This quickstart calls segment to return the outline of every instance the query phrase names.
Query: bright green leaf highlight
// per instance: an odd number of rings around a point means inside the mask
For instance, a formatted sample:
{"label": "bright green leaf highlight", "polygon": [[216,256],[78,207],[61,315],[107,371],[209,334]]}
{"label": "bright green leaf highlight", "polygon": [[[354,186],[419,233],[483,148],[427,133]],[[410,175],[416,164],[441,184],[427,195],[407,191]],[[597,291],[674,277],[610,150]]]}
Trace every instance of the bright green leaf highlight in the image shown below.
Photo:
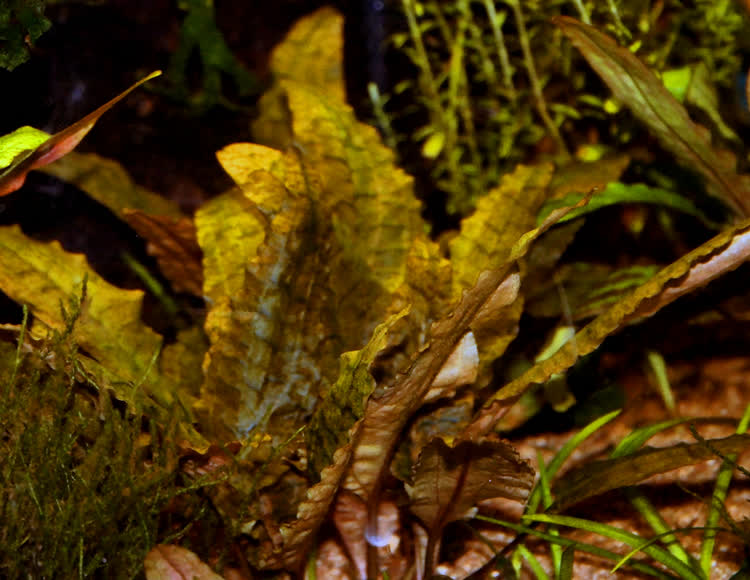
{"label": "bright green leaf highlight", "polygon": [[9,134],[0,137],[0,169],[8,167],[19,154],[25,151],[32,151],[47,140],[51,136],[42,131],[29,126],[23,126]]}

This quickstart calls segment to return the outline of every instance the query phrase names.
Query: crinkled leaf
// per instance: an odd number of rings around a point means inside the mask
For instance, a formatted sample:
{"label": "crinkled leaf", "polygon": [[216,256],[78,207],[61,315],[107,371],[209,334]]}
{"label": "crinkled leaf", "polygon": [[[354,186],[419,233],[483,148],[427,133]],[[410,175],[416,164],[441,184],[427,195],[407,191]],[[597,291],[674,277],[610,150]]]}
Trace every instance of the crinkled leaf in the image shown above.
{"label": "crinkled leaf", "polygon": [[[520,277],[518,273],[510,273],[513,264],[527,254],[532,243],[571,208],[565,208],[553,212],[539,227],[525,233],[514,243],[505,264],[499,264],[497,269],[482,272],[474,286],[465,292],[454,310],[432,325],[428,342],[399,376],[399,380],[379,397],[369,399],[353,454],[351,467],[344,483],[344,488],[356,494],[366,502],[377,502],[380,491],[378,487],[389,465],[399,436],[405,424],[422,403],[436,377],[466,333],[482,327],[489,320],[495,319],[502,310],[512,306],[518,296]],[[372,538],[378,538],[378,530],[370,527],[367,534]],[[588,202],[587,197],[578,204]],[[377,523],[370,521],[369,527]]]}
{"label": "crinkled leaf", "polygon": [[15,154],[12,163],[0,172],[0,196],[6,195],[18,189],[22,186],[29,171],[51,163],[68,153],[75,148],[103,114],[141,84],[161,74],[161,71],[155,71],[139,81],[111,100],[77,122],[52,136],[34,148]]}
{"label": "crinkled leaf", "polygon": [[[377,501],[377,486],[389,464],[396,443],[404,425],[421,404],[430,387],[455,348],[477,320],[485,304],[492,304],[493,311],[512,305],[518,294],[521,279],[517,273],[509,273],[507,267],[483,273],[473,288],[466,292],[454,311],[448,316],[433,325],[428,344],[418,355],[396,384],[390,388],[378,399],[372,398],[368,401],[360,438],[354,452],[351,470],[346,479],[345,488],[355,493],[366,502]],[[370,530],[370,537],[377,537],[377,530]]]}
{"label": "crinkled leaf", "polygon": [[[84,277],[88,277],[87,288],[88,298],[74,329],[75,342],[108,368],[117,369],[126,381],[138,382],[145,376],[153,356],[161,349],[162,338],[140,321],[140,314],[143,292],[138,290],[123,290],[109,284],[91,269],[83,255],[66,253],[57,242],[41,243],[26,237],[17,226],[0,228],[0,286],[7,295],[20,303],[28,303],[35,318],[51,328],[61,330],[66,326],[60,306],[68,304],[71,298],[80,295]],[[172,395],[166,391],[163,395],[165,402],[170,402]],[[155,376],[146,377],[147,383],[151,383]]]}
{"label": "crinkled leaf", "polygon": [[150,191],[136,184],[124,168],[117,162],[97,155],[73,152],[43,169],[43,172],[72,184],[109,209],[120,219],[124,219],[124,210],[128,209],[141,211],[148,214],[178,218],[183,216],[177,204]]}
{"label": "crinkled leaf", "polygon": [[144,569],[147,580],[222,580],[221,576],[212,571],[209,566],[202,562],[196,554],[181,546],[161,544],[151,549],[144,560]]}
{"label": "crinkled leaf", "polygon": [[196,296],[203,296],[202,252],[198,244],[196,229],[192,219],[184,216],[179,218],[169,216],[155,215],[139,210],[127,209],[123,211],[123,218],[139,235],[147,240],[147,252],[157,260],[161,271],[177,292],[187,292]]}
{"label": "crinkled leaf", "polygon": [[[413,239],[424,234],[424,223],[420,215],[420,204],[414,195],[412,178],[396,166],[393,152],[383,144],[376,130],[358,121],[351,107],[346,104],[341,74],[342,66],[342,16],[333,9],[323,8],[298,22],[274,52],[270,63],[279,81],[261,102],[261,116],[256,126],[262,127],[264,123],[290,125],[284,129],[290,139],[284,143],[272,140],[279,149],[291,147],[300,152],[305,168],[314,168],[321,181],[320,194],[321,213],[331,216],[336,238],[348,259],[358,262],[364,260],[373,278],[391,293],[404,281],[407,255]],[[312,37],[326,46],[321,52],[309,44]]]}
{"label": "crinkled leaf", "polygon": [[704,127],[693,122],[682,104],[673,97],[658,77],[629,50],[620,46],[611,38],[593,27],[566,16],[557,16],[552,19],[580,51],[589,63],[608,85],[617,99],[627,105],[635,116],[645,124],[658,139],[664,148],[673,153],[679,161],[691,169],[697,170],[706,178],[709,191],[722,200],[738,214],[744,216],[750,214],[750,177],[736,174],[736,157],[730,151],[714,148],[711,143],[710,132]]}
{"label": "crinkled leaf", "polygon": [[505,498],[521,502],[527,498],[534,480],[534,471],[527,462],[523,461],[513,447],[507,442],[494,438],[478,442],[461,440],[454,447],[448,446],[441,438],[432,440],[422,451],[413,469],[412,486],[406,486],[410,499],[410,509],[421,521],[426,528],[429,540],[425,553],[425,575],[430,578],[444,527],[451,522],[472,516],[471,510],[476,509],[482,501],[498,498]]}
{"label": "crinkled leaf", "polygon": [[270,63],[270,68],[277,77],[291,79],[331,93],[333,97],[342,103],[346,101],[346,90],[343,73],[343,16],[331,7],[324,7],[297,21],[285,38],[283,43],[279,44],[273,52]]}
{"label": "crinkled leaf", "polygon": [[554,506],[556,510],[561,511],[587,498],[621,487],[634,485],[651,476],[716,458],[717,452],[723,456],[742,452],[750,446],[750,435],[735,435],[724,438],[691,444],[681,443],[665,448],[656,448],[646,447],[629,455],[590,463],[563,476],[554,486],[556,500]]}
{"label": "crinkled leaf", "polygon": [[335,237],[347,258],[356,262],[364,261],[369,275],[391,293],[403,283],[406,276],[406,262],[413,239],[424,235],[424,223],[420,214],[420,205],[413,192],[413,179],[396,166],[393,152],[385,146],[374,128],[360,123],[348,105],[310,87],[284,80],[280,85],[285,91],[293,119],[293,133],[304,153],[305,164],[314,167],[321,180],[321,211],[331,218]]}
{"label": "crinkled leaf", "polygon": [[[234,144],[219,152],[219,160],[242,189],[244,201],[234,194],[234,208],[224,213],[218,206],[231,198],[201,209],[196,216],[199,242],[204,252],[205,295],[211,300],[206,329],[212,344],[204,366],[207,377],[200,409],[227,434],[241,435],[283,407],[303,415],[311,412],[318,396],[336,380],[340,352],[361,348],[379,322],[411,302],[406,295],[400,305],[394,303],[394,292],[410,292],[409,261],[417,255],[413,247],[426,239],[411,177],[395,167],[393,153],[383,146],[375,130],[358,122],[351,109],[333,93],[314,84],[285,80],[280,72],[277,87],[288,105],[294,145],[285,152],[250,144]],[[435,250],[423,264],[433,272]],[[243,237],[232,250],[225,245],[238,235]],[[237,232],[229,220],[243,223]],[[296,39],[289,46],[306,48]],[[419,281],[426,287],[434,286],[430,280]]]}
{"label": "crinkled leaf", "polygon": [[[552,164],[533,166],[519,166],[511,173],[504,177],[501,184],[479,200],[475,212],[470,216],[462,220],[460,233],[450,242],[450,253],[453,272],[453,296],[457,298],[475,283],[481,272],[495,267],[506,262],[513,246],[521,235],[533,228],[536,223],[536,214],[548,194],[547,189],[553,170]],[[482,366],[481,371],[486,372],[493,361],[502,355],[510,342],[515,338],[523,308],[523,300],[518,300],[512,308],[502,310],[499,318],[488,318],[483,325],[476,325],[474,329]]]}
{"label": "crinkled leaf", "polygon": [[547,195],[546,189],[552,176],[553,168],[551,164],[532,166],[518,165],[513,172],[504,176],[501,184],[479,200],[475,212],[470,216],[462,220],[460,233],[450,243],[450,254],[453,267],[453,289],[455,297],[474,285],[480,273],[504,263],[517,239],[536,225],[536,216]]}
{"label": "crinkled leaf", "polygon": [[437,537],[448,523],[470,516],[470,512],[483,501],[495,498],[506,498],[521,502],[527,498],[534,480],[534,471],[528,463],[524,461],[509,443],[495,438],[477,442],[463,440],[450,447],[440,438],[432,440],[422,451],[413,469],[412,484],[408,489],[410,500],[409,508],[423,523],[431,536]]}
{"label": "crinkled leaf", "polygon": [[203,253],[203,293],[211,306],[221,299],[231,297],[238,293],[244,284],[246,266],[256,254],[258,246],[262,243],[265,233],[261,223],[253,211],[253,204],[236,188],[203,204],[196,213],[194,218],[198,242]]}
{"label": "crinkled leaf", "polygon": [[289,523],[281,526],[280,531],[284,545],[262,556],[258,563],[259,568],[271,568],[284,567],[290,570],[298,570],[302,560],[308,552],[314,536],[327,514],[351,459],[352,453],[352,442],[358,439],[362,423],[360,421],[355,424],[350,432],[349,443],[338,449],[334,454],[332,463],[321,471],[320,480],[307,491],[306,498],[298,507],[296,519]]}
{"label": "crinkled leaf", "polygon": [[[644,203],[658,205],[686,213],[699,219],[709,226],[718,228],[717,224],[708,219],[692,201],[674,192],[644,184],[624,184],[619,182],[609,183],[603,191],[594,195],[588,205],[566,215],[560,222],[572,220],[602,208],[621,203]],[[581,197],[576,193],[546,202],[540,211],[539,220],[543,219],[554,209],[571,205]]]}
{"label": "crinkled leaf", "polygon": [[531,384],[544,382],[556,373],[562,372],[572,366],[578,358],[595,350],[605,338],[629,322],[641,317],[649,316],[682,295],[697,289],[719,276],[738,267],[750,257],[750,220],[746,220],[733,228],[721,233],[659,272],[621,301],[599,316],[576,334],[575,339],[569,342],[550,358],[535,365],[519,377],[500,389],[484,407],[475,421],[475,427],[480,430],[491,427],[507,406],[517,399]]}
{"label": "crinkled leaf", "polygon": [[[212,345],[204,363],[205,377],[199,409],[206,428],[229,437],[244,436],[260,423],[266,423],[274,411],[290,405],[293,412],[310,408],[314,400],[318,362],[315,351],[325,336],[315,336],[308,324],[316,322],[311,315],[320,315],[309,302],[311,290],[315,289],[315,271],[322,271],[318,256],[312,253],[314,234],[309,198],[290,191],[269,173],[256,171],[257,190],[262,191],[266,201],[264,209],[251,202],[241,219],[248,221],[249,229],[228,236],[257,236],[257,229],[265,237],[252,256],[249,247],[242,247],[238,253],[247,255],[249,260],[240,262],[240,276],[230,271],[231,279],[219,280],[219,289],[232,288],[232,292],[218,294],[206,287],[206,295],[214,298],[204,327]],[[228,225],[211,220],[204,214],[197,222],[199,241],[205,240],[204,231],[224,237],[219,231]],[[207,260],[223,260],[226,250],[214,243],[210,248],[202,243]],[[215,278],[217,273],[209,271],[208,261],[205,265],[206,286]]]}

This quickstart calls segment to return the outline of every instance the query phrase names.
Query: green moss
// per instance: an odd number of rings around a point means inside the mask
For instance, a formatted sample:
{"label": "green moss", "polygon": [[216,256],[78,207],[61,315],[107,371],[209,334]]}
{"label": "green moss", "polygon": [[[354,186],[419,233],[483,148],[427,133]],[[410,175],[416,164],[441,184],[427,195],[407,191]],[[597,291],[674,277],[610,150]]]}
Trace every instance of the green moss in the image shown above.
{"label": "green moss", "polygon": [[83,382],[76,363],[76,349],[70,340],[70,332],[52,335],[41,341],[29,340],[22,329],[21,348],[16,349],[10,341],[0,341],[0,522],[0,575],[4,578],[130,578],[140,575],[144,557],[158,539],[160,514],[168,502],[180,493],[176,448],[170,444],[169,428],[157,433],[139,413],[119,407],[107,393]]}

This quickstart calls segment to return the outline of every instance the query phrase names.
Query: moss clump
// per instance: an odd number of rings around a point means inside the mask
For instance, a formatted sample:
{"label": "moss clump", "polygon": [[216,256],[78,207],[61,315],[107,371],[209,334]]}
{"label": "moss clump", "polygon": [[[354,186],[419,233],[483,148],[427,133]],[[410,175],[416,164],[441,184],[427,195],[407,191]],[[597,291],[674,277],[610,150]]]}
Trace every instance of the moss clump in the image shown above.
{"label": "moss clump", "polygon": [[129,578],[140,574],[145,554],[157,541],[160,513],[170,499],[179,493],[176,450],[167,443],[171,439],[148,429],[148,423],[141,415],[114,403],[108,393],[80,380],[82,375],[76,361],[76,349],[70,339],[70,331],[52,334],[42,341],[30,341],[22,325],[18,349],[8,340],[0,341],[0,507],[0,575],[4,578]]}

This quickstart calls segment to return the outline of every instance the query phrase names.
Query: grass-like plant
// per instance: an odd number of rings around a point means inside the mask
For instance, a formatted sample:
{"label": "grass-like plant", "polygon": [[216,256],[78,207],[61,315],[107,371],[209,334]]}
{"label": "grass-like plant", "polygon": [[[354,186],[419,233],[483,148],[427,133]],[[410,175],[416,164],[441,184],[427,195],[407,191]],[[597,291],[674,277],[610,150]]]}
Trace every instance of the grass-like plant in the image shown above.
{"label": "grass-like plant", "polygon": [[[638,486],[630,486],[621,488],[631,504],[653,531],[653,537],[644,537],[609,524],[558,513],[550,483],[572,452],[594,433],[616,417],[619,412],[612,412],[592,422],[569,439],[546,466],[539,459],[539,479],[530,496],[521,523],[502,521],[492,517],[478,516],[478,520],[490,522],[517,532],[518,537],[495,558],[510,560],[517,575],[524,563],[539,580],[551,577],[534,553],[523,544],[528,536],[535,536],[548,544],[554,579],[572,579],[572,553],[579,550],[612,562],[612,574],[623,566],[653,577],[704,580],[710,578],[717,532],[737,534],[746,541],[745,535],[740,528],[729,516],[724,505],[732,475],[736,467],[736,455],[725,456],[717,475],[713,493],[706,501],[708,508],[705,525],[699,528],[673,529],[663,518],[657,509]],[[646,441],[658,433],[689,422],[689,418],[674,419],[635,429],[619,443],[610,455],[610,459],[624,458],[637,452]],[[571,539],[561,533],[566,527],[608,538],[632,549],[627,554],[619,554],[592,544]],[[680,542],[678,535],[703,530],[703,536],[698,555],[690,554]],[[736,428],[737,435],[746,432],[750,419],[749,405]],[[691,426],[696,439],[709,446]],[[633,559],[639,553],[651,560]]]}

